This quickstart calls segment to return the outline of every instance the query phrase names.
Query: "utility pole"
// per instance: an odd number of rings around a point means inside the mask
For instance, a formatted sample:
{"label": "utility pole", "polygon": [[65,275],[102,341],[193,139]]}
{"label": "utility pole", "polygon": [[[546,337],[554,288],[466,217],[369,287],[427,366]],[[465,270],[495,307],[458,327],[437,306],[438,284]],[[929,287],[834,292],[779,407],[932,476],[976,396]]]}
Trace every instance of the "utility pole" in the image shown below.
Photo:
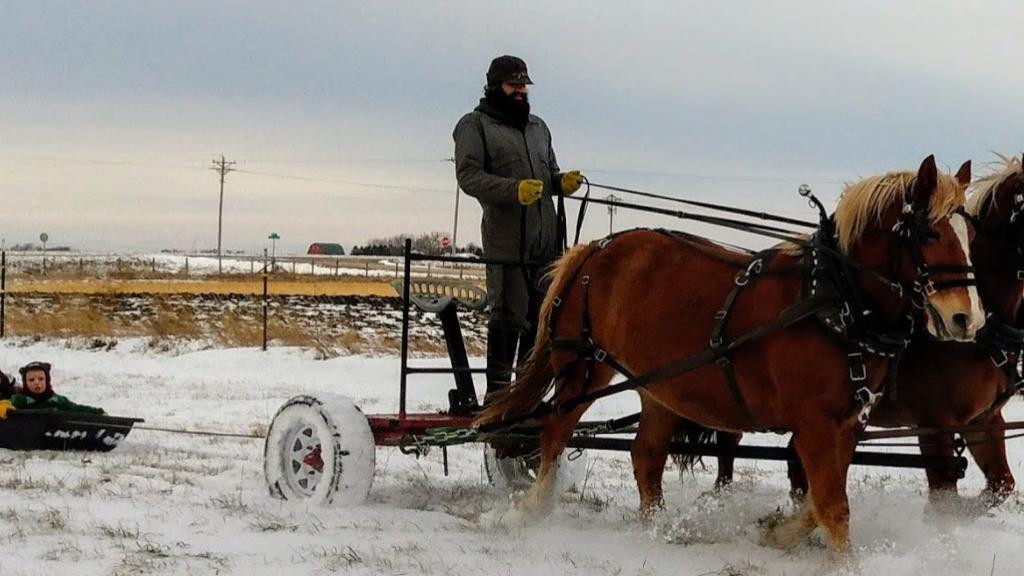
{"label": "utility pole", "polygon": [[[609,218],[609,236],[613,234],[613,218],[617,211],[617,206],[609,204],[607,207]],[[609,194],[605,199],[606,201],[614,203],[619,201],[620,199],[613,194]]]}
{"label": "utility pole", "polygon": [[[458,220],[460,196],[460,188],[456,179],[455,194],[455,212],[453,226],[452,241],[451,243],[452,249],[453,256],[457,250],[457,242]],[[450,157],[445,160],[455,164],[455,157]]]}
{"label": "utility pole", "polygon": [[222,154],[219,160],[214,159],[211,168],[220,174],[220,189],[218,219],[218,242],[217,246],[218,266],[218,274],[222,274],[222,223],[223,209],[224,187],[225,178],[226,174],[234,170],[233,166],[236,165],[234,161],[226,161]]}

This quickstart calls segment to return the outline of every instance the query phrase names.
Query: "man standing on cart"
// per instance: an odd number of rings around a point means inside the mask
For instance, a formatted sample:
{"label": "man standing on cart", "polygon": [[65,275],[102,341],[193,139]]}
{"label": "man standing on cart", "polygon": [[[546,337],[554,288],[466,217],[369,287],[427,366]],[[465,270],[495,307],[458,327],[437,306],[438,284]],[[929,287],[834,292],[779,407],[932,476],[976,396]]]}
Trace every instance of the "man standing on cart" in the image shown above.
{"label": "man standing on cart", "polygon": [[532,84],[524,60],[506,55],[493,59],[487,73],[484,94],[476,108],[462,117],[454,130],[456,175],[461,189],[478,200],[483,208],[482,241],[486,258],[508,263],[487,265],[487,288],[490,306],[487,355],[487,395],[509,385],[514,365],[527,358],[534,344],[540,304],[547,286],[544,276],[546,269],[563,251],[565,232],[554,207],[553,198],[559,195],[571,195],[579,189],[583,179],[579,171],[560,172],[551,143],[551,135],[544,121],[530,112],[527,86]]}

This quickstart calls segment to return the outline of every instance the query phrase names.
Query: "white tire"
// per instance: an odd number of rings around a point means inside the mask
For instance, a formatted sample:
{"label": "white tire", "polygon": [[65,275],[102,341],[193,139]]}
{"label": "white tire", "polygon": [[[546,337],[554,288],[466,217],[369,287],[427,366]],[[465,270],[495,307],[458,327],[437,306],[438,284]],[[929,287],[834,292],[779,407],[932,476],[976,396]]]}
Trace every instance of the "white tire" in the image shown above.
{"label": "white tire", "polygon": [[364,502],[372,484],[375,464],[375,442],[367,419],[349,398],[332,395],[298,396],[289,400],[278,410],[271,423],[266,440],[264,458],[265,475],[270,493],[273,497],[289,500],[302,500],[317,504],[349,506]]}
{"label": "white tire", "polygon": [[[484,470],[491,485],[503,491],[512,492],[527,489],[536,481],[540,463],[539,453],[535,452],[529,455],[504,458],[498,458],[494,448],[489,445],[484,445]],[[566,448],[560,456],[555,485],[558,493],[582,490],[586,473],[587,457],[586,451],[578,452],[572,448]]]}

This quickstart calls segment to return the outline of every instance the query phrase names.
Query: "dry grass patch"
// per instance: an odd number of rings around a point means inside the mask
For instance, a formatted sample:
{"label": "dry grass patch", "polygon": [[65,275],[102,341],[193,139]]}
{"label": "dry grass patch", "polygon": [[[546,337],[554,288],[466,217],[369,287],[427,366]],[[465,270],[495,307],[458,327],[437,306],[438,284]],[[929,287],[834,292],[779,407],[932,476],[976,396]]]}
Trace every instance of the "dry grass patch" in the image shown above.
{"label": "dry grass patch", "polygon": [[335,339],[338,346],[352,353],[357,354],[367,352],[370,345],[366,338],[356,330],[347,330]]}
{"label": "dry grass patch", "polygon": [[150,336],[163,338],[172,337],[197,338],[203,335],[203,331],[191,307],[174,307],[166,301],[160,301],[156,306],[156,312],[146,321],[146,329]]}
{"label": "dry grass patch", "polygon": [[260,345],[262,341],[262,325],[253,318],[234,311],[224,313],[219,319],[220,328],[217,334],[212,335],[221,343],[230,346],[250,347]]}
{"label": "dry grass patch", "polygon": [[122,328],[95,309],[63,301],[58,304],[56,312],[50,313],[42,313],[10,306],[7,311],[6,327],[11,335],[27,335],[43,337],[65,337],[106,335],[122,332]]}
{"label": "dry grass patch", "polygon": [[[293,345],[311,347],[322,344],[316,336],[317,328],[313,326],[303,326],[301,320],[295,321],[279,314],[273,314],[268,319],[268,339],[288,345]],[[258,317],[254,319],[261,329],[262,318]],[[262,339],[262,330],[259,335]]]}
{"label": "dry grass patch", "polygon": [[96,527],[99,533],[108,538],[114,540],[139,540],[141,532],[138,525],[131,527],[119,523],[115,525],[109,524],[100,524]]}

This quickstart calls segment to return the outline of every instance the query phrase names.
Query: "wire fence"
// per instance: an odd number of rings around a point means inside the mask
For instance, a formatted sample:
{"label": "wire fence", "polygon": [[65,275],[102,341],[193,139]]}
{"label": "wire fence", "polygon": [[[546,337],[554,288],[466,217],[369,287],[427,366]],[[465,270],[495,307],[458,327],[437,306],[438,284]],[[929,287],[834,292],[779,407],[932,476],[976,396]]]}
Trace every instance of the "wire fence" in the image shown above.
{"label": "wire fence", "polygon": [[[8,274],[36,278],[158,278],[205,278],[228,276],[258,275],[265,269],[283,275],[349,278],[392,279],[402,277],[402,256],[294,255],[273,256],[268,260],[261,255],[234,253],[219,258],[214,254],[183,254],[179,253],[125,254],[60,252],[7,252]],[[474,262],[472,258],[466,258],[465,263],[440,263],[430,262],[414,267],[413,275],[421,277],[456,278],[472,281],[483,277],[483,266]]]}
{"label": "wire fence", "polygon": [[[318,349],[325,357],[341,353],[389,353],[399,350],[401,301],[391,283],[403,273],[402,258],[372,257],[287,256],[272,258],[232,255],[223,259],[224,274],[218,274],[215,256],[167,255],[46,254],[36,253],[4,253],[0,285],[0,336],[47,338],[85,337],[89,347],[111,347],[119,337],[147,337],[155,347],[173,346],[173,340],[203,340],[217,346],[303,345]],[[458,283],[483,284],[484,272],[480,263],[434,263],[411,268],[412,278],[441,278]],[[417,348],[427,354],[443,353],[444,342],[439,322],[434,315],[417,311],[411,337]],[[485,336],[485,317],[477,311],[463,312],[466,338],[471,352],[481,351]]]}

